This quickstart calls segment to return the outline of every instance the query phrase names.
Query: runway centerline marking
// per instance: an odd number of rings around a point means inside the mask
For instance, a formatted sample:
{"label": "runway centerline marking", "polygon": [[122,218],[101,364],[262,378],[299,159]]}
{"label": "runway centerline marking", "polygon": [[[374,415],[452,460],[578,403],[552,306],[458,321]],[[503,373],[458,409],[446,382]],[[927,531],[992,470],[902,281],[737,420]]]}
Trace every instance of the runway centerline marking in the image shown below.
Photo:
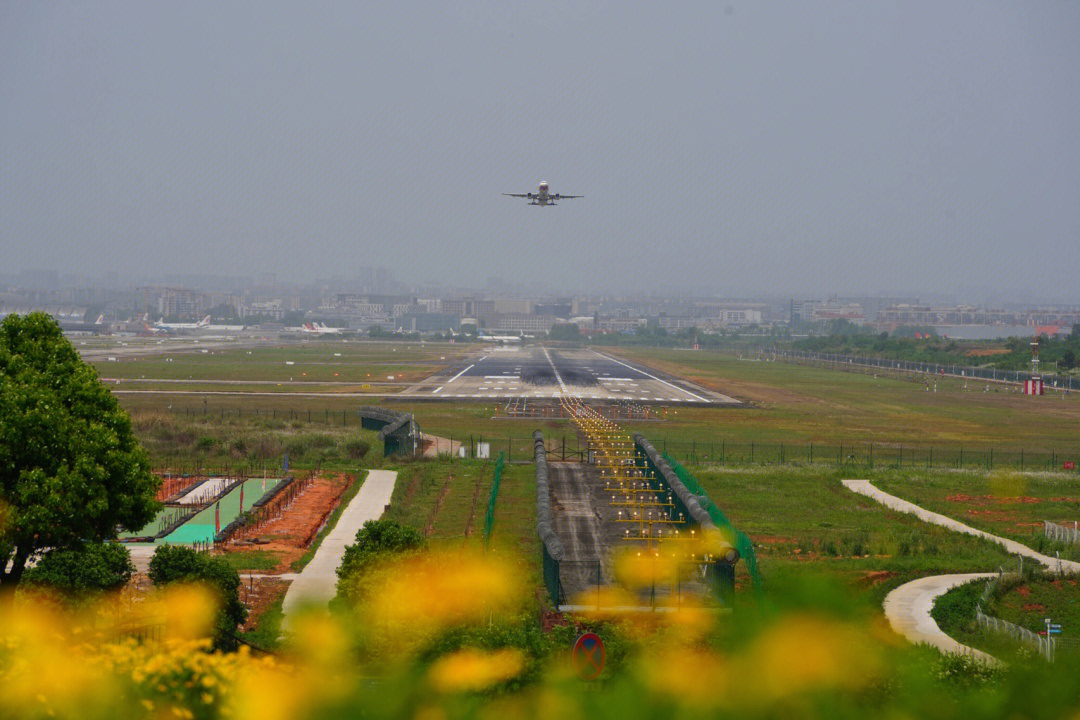
{"label": "runway centerline marking", "polygon": [[[552,369],[558,383],[563,393],[568,395],[569,393],[568,389],[556,367],[546,347],[542,347],[543,352]],[[553,397],[557,397],[554,394]]]}

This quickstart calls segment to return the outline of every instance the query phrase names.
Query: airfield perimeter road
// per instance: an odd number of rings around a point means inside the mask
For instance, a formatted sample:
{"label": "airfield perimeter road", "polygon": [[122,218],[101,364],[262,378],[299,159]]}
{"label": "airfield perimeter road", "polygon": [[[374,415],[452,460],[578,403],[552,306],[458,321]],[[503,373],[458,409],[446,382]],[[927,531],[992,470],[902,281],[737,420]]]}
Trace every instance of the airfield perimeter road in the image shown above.
{"label": "airfield perimeter road", "polygon": [[584,400],[629,401],[639,404],[682,404],[739,407],[743,404],[731,397],[701,388],[684,380],[628,363],[598,351],[586,349],[550,349],[546,347],[526,346],[493,349],[441,371],[404,391],[399,397],[423,400],[480,400],[524,398],[530,400],[568,396]]}

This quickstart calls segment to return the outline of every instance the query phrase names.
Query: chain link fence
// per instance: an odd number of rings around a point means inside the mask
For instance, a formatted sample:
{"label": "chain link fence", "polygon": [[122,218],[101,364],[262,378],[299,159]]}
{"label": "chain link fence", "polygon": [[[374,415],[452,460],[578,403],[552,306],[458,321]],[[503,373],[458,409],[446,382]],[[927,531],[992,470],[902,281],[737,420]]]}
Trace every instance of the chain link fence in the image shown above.
{"label": "chain link fence", "polygon": [[[768,353],[781,360],[802,363],[821,363],[837,369],[852,368],[869,368],[917,373],[994,382],[1021,384],[1032,377],[1032,372],[923,362],[806,351],[777,349]],[[1080,380],[1071,375],[1040,373],[1046,387],[1071,392],[1080,391]]]}

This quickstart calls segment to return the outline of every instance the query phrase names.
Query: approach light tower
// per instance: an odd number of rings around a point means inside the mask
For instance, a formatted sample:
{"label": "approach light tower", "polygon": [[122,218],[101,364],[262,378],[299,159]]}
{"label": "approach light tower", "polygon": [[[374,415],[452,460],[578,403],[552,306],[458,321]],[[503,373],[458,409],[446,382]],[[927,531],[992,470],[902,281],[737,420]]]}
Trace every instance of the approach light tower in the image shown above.
{"label": "approach light tower", "polygon": [[1039,339],[1037,335],[1030,344],[1032,349],[1032,374],[1031,379],[1025,381],[1024,390],[1024,394],[1033,395],[1043,395],[1044,391],[1043,382],[1039,373]]}

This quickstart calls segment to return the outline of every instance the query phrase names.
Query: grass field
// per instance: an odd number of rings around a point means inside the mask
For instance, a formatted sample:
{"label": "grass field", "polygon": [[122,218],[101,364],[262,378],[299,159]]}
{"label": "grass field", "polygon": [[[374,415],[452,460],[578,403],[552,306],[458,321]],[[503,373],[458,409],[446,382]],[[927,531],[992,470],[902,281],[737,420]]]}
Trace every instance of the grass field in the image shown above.
{"label": "grass field", "polygon": [[670,410],[667,423],[644,423],[640,426],[656,440],[718,442],[723,438],[737,442],[749,441],[864,445],[872,442],[884,446],[949,446],[1026,448],[1032,451],[1075,450],[1080,427],[1080,395],[1029,397],[997,387],[971,383],[966,391],[960,379],[938,379],[938,392],[928,391],[922,379],[847,372],[776,362],[745,360],[715,353],[649,348],[619,351],[620,355],[752,403],[753,410],[684,408]]}
{"label": "grass field", "polygon": [[1009,558],[1005,551],[992,543],[927,524],[910,515],[896,512],[842,487],[841,474],[813,469],[733,469],[710,465],[691,465],[686,468],[696,477],[708,495],[738,530],[745,532],[754,544],[760,571],[767,588],[771,581],[787,582],[800,575],[829,576],[856,590],[874,589],[868,596],[878,603],[888,589],[922,575],[993,570]]}
{"label": "grass field", "polygon": [[338,340],[299,342],[270,347],[200,350],[186,347],[158,356],[128,359],[124,358],[114,362],[98,360],[93,362],[102,378],[237,381],[252,380],[283,383],[286,388],[290,381],[385,382],[392,376],[395,381],[410,382],[423,379],[442,366],[456,361],[463,354],[459,346],[444,344],[350,342]]}
{"label": "grass field", "polygon": [[1052,558],[1059,551],[1062,558],[1080,560],[1080,545],[1050,541],[1043,533],[1043,521],[1048,520],[1057,524],[1070,526],[1080,518],[1080,476],[1075,473],[1040,474],[1008,472],[976,473],[934,473],[910,472],[903,477],[884,480],[879,486],[883,490],[982,530],[1023,543]]}
{"label": "grass field", "polygon": [[[1080,581],[1074,578],[1062,578],[1038,570],[1026,571],[1022,577],[1004,576],[983,606],[984,613],[1035,632],[1045,631],[1045,618],[1062,626],[1062,634],[1058,636],[1057,653],[1080,657]],[[1036,649],[974,624],[975,609],[987,584],[979,581],[955,589],[938,599],[933,614],[940,627],[948,634],[966,645],[977,648],[1009,662],[1030,663],[1037,658]]]}

